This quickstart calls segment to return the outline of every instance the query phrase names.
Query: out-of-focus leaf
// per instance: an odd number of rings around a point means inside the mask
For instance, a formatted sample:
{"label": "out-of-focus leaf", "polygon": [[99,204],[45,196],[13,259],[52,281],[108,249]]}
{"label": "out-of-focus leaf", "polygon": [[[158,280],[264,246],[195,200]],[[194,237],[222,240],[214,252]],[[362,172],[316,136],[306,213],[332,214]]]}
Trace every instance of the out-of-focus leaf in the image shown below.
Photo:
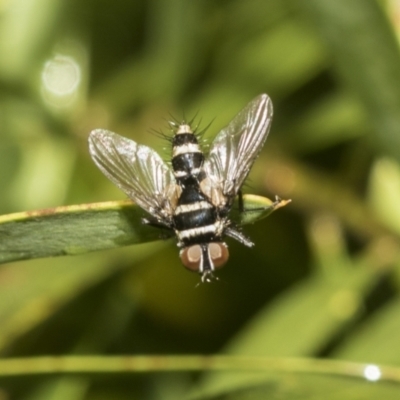
{"label": "out-of-focus leaf", "polygon": [[82,377],[61,377],[63,378],[58,378],[47,380],[36,386],[29,397],[29,400],[68,400],[72,399],[77,400],[82,400],[87,398],[87,393],[90,387],[90,380]]}
{"label": "out-of-focus leaf", "polygon": [[[262,312],[257,315],[249,324],[235,339],[228,349],[228,353],[235,354],[281,356],[303,356],[312,355],[325,344],[327,339],[351,319],[355,316],[360,305],[361,294],[359,290],[365,285],[369,286],[365,279],[363,270],[353,275],[349,270],[347,279],[342,281],[341,286],[317,277],[309,280],[292,289],[278,299]],[[357,284],[362,286],[357,289]],[[345,305],[347,309],[343,309]]]}
{"label": "out-of-focus leaf", "polygon": [[[271,94],[278,93],[284,95],[294,91],[320,73],[326,66],[326,55],[323,47],[308,25],[294,19],[288,19],[276,25],[244,46],[238,54],[238,58],[234,63],[240,67],[232,70],[243,77],[251,76],[258,81],[260,86],[265,84]],[[301,47],[295,44],[301,42]]]}
{"label": "out-of-focus leaf", "polygon": [[[347,323],[352,314],[344,318],[335,309],[336,303],[341,301],[345,303],[351,295],[358,302],[357,293],[338,288],[322,279],[314,278],[300,285],[296,289],[292,289],[256,316],[237,336],[226,351],[231,354],[277,356],[299,356],[312,355],[342,326]],[[251,373],[243,373],[238,377],[231,373],[222,373],[218,374],[208,374],[203,383],[205,389],[211,390],[230,385],[231,381],[245,383],[252,382],[253,378]]]}
{"label": "out-of-focus leaf", "polygon": [[38,374],[71,373],[83,372],[88,373],[114,373],[168,371],[200,371],[205,369],[214,370],[236,370],[236,376],[245,371],[253,370],[253,382],[245,385],[233,381],[229,386],[213,390],[206,390],[200,389],[186,398],[194,400],[207,399],[296,399],[306,399],[321,398],[334,400],[339,399],[369,399],[374,400],[378,398],[397,399],[399,388],[399,378],[400,372],[397,368],[372,366],[379,376],[374,378],[368,373],[370,365],[309,359],[232,359],[225,357],[172,356],[158,357],[151,356],[127,357],[74,356],[70,357],[47,357],[12,359],[5,359],[0,361],[0,374],[4,376],[13,375]]}
{"label": "out-of-focus leaf", "polygon": [[399,133],[400,121],[400,53],[398,44],[388,21],[376,0],[310,0],[298,3],[307,10],[317,26],[322,37],[330,47],[339,73],[349,86],[353,88],[364,105],[374,127],[374,141],[386,152],[400,159],[400,137]]}
{"label": "out-of-focus leaf", "polygon": [[44,320],[55,313],[60,307],[83,291],[104,279],[111,274],[123,268],[133,264],[154,253],[162,243],[136,247],[134,252],[128,251],[127,263],[115,262],[115,253],[92,255],[82,255],[73,260],[65,258],[55,261],[51,259],[43,260],[34,260],[28,263],[24,262],[2,266],[0,270],[0,327],[0,350],[4,349],[9,343],[39,324]]}
{"label": "out-of-focus leaf", "polygon": [[[86,204],[73,206],[66,206],[36,211],[16,213],[0,217],[0,263],[26,259],[55,256],[82,254],[91,251],[158,240],[163,238],[162,232],[158,229],[142,224],[141,220],[144,215],[144,211],[129,201],[114,201],[110,202]],[[252,195],[245,195],[243,199],[245,209],[244,213],[233,212],[233,219],[242,224],[251,223],[268,215],[276,209],[285,205],[288,201],[280,200],[275,203],[264,197]],[[166,230],[164,235],[171,236]]]}
{"label": "out-of-focus leaf", "polygon": [[[300,357],[315,356],[322,349],[357,316],[361,308],[363,298],[373,285],[377,272],[372,268],[368,268],[368,259],[361,258],[357,264],[353,264],[348,256],[343,238],[334,218],[326,217],[317,217],[310,226],[310,239],[315,255],[319,269],[318,273],[281,296],[257,315],[253,319],[234,339],[226,350],[230,354]],[[207,377],[204,384],[208,388],[223,386],[232,380],[232,376],[220,374]],[[251,374],[241,374],[240,382],[248,382],[252,379]]]}
{"label": "out-of-focus leaf", "polygon": [[58,205],[64,202],[76,156],[76,150],[65,140],[55,139],[43,136],[31,138],[28,145],[24,143],[18,175],[14,180],[9,194],[10,202],[14,206],[16,210],[23,209],[32,209],[44,207],[47,205]]}
{"label": "out-of-focus leaf", "polygon": [[[147,32],[148,36],[147,50],[144,57],[138,59],[134,57],[123,65],[111,78],[101,85],[96,92],[96,96],[113,111],[114,115],[120,115],[138,105],[157,98],[166,96],[171,97],[183,90],[182,88],[192,76],[199,66],[198,58],[199,48],[203,43],[198,37],[199,32],[194,28],[203,22],[202,13],[203,9],[200,2],[187,2],[183,0],[175,0],[167,4],[159,2],[148,7],[146,20],[152,27],[151,31]],[[125,90],[128,86],[136,90]],[[198,43],[194,47],[192,41]],[[177,21],[184,21],[184,23],[177,23]],[[176,71],[181,71],[177,75]]]}
{"label": "out-of-focus leaf", "polygon": [[399,296],[362,324],[353,335],[349,336],[342,346],[335,351],[335,357],[364,362],[400,364],[399,331],[400,333],[400,299]]}
{"label": "out-of-focus leaf", "polygon": [[374,163],[370,176],[369,189],[369,200],[376,215],[388,226],[400,235],[400,211],[399,207],[400,199],[400,168],[398,163],[394,159],[386,158],[381,158]]}
{"label": "out-of-focus leaf", "polygon": [[[326,55],[320,43],[307,25],[298,20],[286,19],[279,24],[273,25],[263,34],[255,36],[253,40],[238,44],[230,45],[240,49],[233,52],[230,46],[222,52],[219,73],[222,78],[202,89],[191,109],[193,113],[200,109],[205,121],[214,119],[218,109],[218,118],[217,123],[224,120],[226,125],[248,100],[259,93],[263,87],[268,88],[268,92],[274,102],[277,96],[283,97],[297,89],[320,73],[326,66]],[[226,59],[237,67],[226,69]],[[297,46],[298,41],[302,43],[301,47]]]}
{"label": "out-of-focus leaf", "polygon": [[[61,373],[74,374],[81,372],[96,374],[130,373],[188,371],[230,371],[234,373],[252,372],[256,374],[262,373],[261,382],[264,378],[280,374],[309,375],[324,377],[341,377],[352,378],[363,381],[382,381],[400,384],[400,369],[396,367],[383,365],[378,366],[379,374],[373,374],[370,368],[371,364],[358,363],[347,361],[307,358],[291,358],[252,356],[194,355],[127,355],[114,356],[106,355],[80,355],[42,356],[6,358],[0,359],[0,376],[48,375]],[[232,386],[237,387],[244,386],[240,383]],[[260,381],[259,377],[255,378]]]}
{"label": "out-of-focus leaf", "polygon": [[371,267],[369,253],[355,261],[349,257],[342,232],[336,219],[327,215],[316,215],[309,225],[309,242],[314,254],[316,273],[310,278],[283,294],[254,318],[242,332],[238,334],[227,350],[232,354],[260,355],[273,356],[313,356],[338,332],[351,320],[357,316],[362,304],[362,300],[373,285],[378,271]]}
{"label": "out-of-focus leaf", "polygon": [[206,391],[203,393],[189,397],[190,400],[266,400],[289,400],[300,399],[309,400],[313,399],[340,400],[374,400],[382,398],[390,400],[397,400],[400,386],[391,382],[369,382],[365,379],[358,379],[342,376],[315,374],[280,374],[269,374],[257,383],[250,384],[239,388],[231,389],[227,388],[210,392]]}
{"label": "out-of-focus leaf", "polygon": [[44,43],[49,42],[52,38],[51,33],[56,24],[57,17],[59,18],[63,3],[50,0],[16,0],[3,5],[0,26],[0,74],[5,78],[20,79],[24,80],[27,76],[31,76],[32,68],[43,49]]}
{"label": "out-of-focus leaf", "polygon": [[368,129],[365,119],[365,113],[358,101],[357,101],[347,93],[339,92],[335,93],[330,96],[321,100],[317,105],[305,112],[297,119],[290,121],[287,129],[288,133],[284,140],[287,147],[296,152],[317,151],[356,138],[361,137]]}
{"label": "out-of-focus leaf", "polygon": [[[102,373],[140,373],[160,371],[202,371],[206,369],[211,371],[230,370],[238,375],[245,371],[253,371],[253,382],[245,385],[233,381],[229,386],[210,391],[200,389],[185,399],[262,399],[268,398],[275,399],[315,398],[338,399],[375,399],[382,395],[389,399],[397,399],[400,381],[400,371],[396,367],[374,366],[355,363],[312,359],[287,359],[249,358],[193,356],[69,356],[67,357],[43,357],[0,360],[0,376],[14,376],[30,374],[38,374],[75,373],[82,372],[95,374]],[[373,376],[372,371],[380,374]]]}
{"label": "out-of-focus leaf", "polygon": [[256,164],[253,172],[258,172],[257,179],[262,180],[261,172],[268,167],[268,175],[264,178],[266,189],[273,193],[281,193],[296,199],[296,205],[311,211],[317,209],[325,209],[337,215],[349,229],[356,233],[358,237],[368,239],[375,239],[387,235],[397,237],[396,233],[376,217],[370,208],[363,202],[362,198],[358,197],[350,186],[322,172],[308,167],[303,164],[276,158],[272,156],[264,164],[260,163]]}

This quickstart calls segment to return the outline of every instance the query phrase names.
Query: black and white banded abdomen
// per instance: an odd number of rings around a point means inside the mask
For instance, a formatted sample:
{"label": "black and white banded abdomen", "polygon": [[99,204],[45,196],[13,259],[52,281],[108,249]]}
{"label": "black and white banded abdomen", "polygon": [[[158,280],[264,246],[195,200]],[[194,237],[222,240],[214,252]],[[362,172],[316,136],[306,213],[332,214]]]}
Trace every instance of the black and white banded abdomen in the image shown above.
{"label": "black and white banded abdomen", "polygon": [[188,124],[181,124],[178,128],[173,139],[172,163],[173,171],[174,175],[178,182],[181,182],[188,178],[196,176],[201,172],[201,168],[204,162],[204,155],[200,148],[196,135],[195,135]]}
{"label": "black and white banded abdomen", "polygon": [[196,179],[192,179],[184,186],[173,216],[174,228],[180,244],[185,246],[196,243],[211,242],[216,240],[220,237],[222,225],[218,223],[219,220],[217,210],[200,190],[199,185]]}

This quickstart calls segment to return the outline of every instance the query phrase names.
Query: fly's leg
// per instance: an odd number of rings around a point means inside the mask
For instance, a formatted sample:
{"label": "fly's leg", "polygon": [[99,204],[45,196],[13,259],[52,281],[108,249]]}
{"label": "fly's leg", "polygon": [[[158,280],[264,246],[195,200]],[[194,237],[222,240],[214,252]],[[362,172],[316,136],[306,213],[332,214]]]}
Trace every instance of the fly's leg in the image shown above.
{"label": "fly's leg", "polygon": [[241,213],[245,212],[243,197],[243,194],[241,188],[238,192],[238,200],[239,212]]}
{"label": "fly's leg", "polygon": [[[254,243],[247,237],[238,229],[233,225],[231,221],[230,221],[224,230],[224,234],[236,240],[244,245],[248,247],[253,247]],[[242,191],[240,189],[238,192],[238,203],[239,213],[241,214],[250,211],[254,211],[252,210],[246,210],[244,206],[243,195]],[[223,211],[228,212],[230,208],[230,207]]]}
{"label": "fly's leg", "polygon": [[242,233],[240,231],[233,227],[229,227],[224,230],[224,234],[236,240],[244,245],[248,247],[253,247],[254,245],[254,243]]}
{"label": "fly's leg", "polygon": [[148,216],[150,217],[142,218],[141,220],[142,224],[151,226],[162,229],[171,229],[170,225],[155,218]]}
{"label": "fly's leg", "polygon": [[173,236],[173,232],[172,227],[168,224],[157,219],[149,216],[150,217],[142,218],[141,220],[142,224],[154,227],[162,230],[161,236],[162,239],[168,239]]}

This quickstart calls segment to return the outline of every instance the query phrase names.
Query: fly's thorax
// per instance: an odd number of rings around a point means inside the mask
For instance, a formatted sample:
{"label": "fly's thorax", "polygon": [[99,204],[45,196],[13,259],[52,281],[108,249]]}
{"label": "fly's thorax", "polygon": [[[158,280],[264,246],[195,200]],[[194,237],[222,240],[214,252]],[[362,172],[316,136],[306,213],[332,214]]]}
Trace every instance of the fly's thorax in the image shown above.
{"label": "fly's thorax", "polygon": [[229,260],[229,252],[226,243],[222,242],[213,242],[209,243],[197,244],[186,247],[180,251],[180,257],[183,264],[186,268],[194,272],[197,272],[205,276],[216,269],[222,267]]}

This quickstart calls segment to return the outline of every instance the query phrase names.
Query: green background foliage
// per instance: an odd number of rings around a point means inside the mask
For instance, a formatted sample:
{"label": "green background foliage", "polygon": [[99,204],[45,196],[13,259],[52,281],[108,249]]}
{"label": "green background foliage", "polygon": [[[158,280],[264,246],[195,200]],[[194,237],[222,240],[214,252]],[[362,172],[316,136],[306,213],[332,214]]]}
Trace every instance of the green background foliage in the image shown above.
{"label": "green background foliage", "polygon": [[[230,1],[140,0],[93,1],[9,0],[0,3],[0,214],[6,214],[68,205],[125,199],[124,195],[103,176],[90,159],[87,146],[88,133],[97,127],[111,130],[157,149],[168,161],[170,145],[149,132],[153,129],[168,133],[167,118],[198,115],[201,128],[213,121],[205,136],[209,141],[257,94],[268,93],[274,104],[274,123],[267,143],[243,191],[269,197],[292,198],[292,203],[259,223],[243,228],[257,245],[250,250],[228,239],[231,257],[216,284],[196,286],[200,278],[182,268],[174,241],[161,241],[73,256],[21,261],[0,266],[0,350],[3,362],[11,358],[50,355],[155,355],[222,354],[235,356],[306,357],[317,362],[308,375],[289,365],[257,376],[252,373],[198,373],[188,372],[133,374],[79,375],[6,378],[0,371],[0,399],[174,399],[189,395],[218,399],[317,398],[327,392],[331,399],[398,398],[398,386],[332,377],[335,368],[319,368],[318,359],[400,365],[400,251],[400,81],[399,22],[400,5],[395,0],[234,0]],[[2,230],[0,240],[5,241],[9,232]],[[46,237],[31,244],[39,247]]]}

